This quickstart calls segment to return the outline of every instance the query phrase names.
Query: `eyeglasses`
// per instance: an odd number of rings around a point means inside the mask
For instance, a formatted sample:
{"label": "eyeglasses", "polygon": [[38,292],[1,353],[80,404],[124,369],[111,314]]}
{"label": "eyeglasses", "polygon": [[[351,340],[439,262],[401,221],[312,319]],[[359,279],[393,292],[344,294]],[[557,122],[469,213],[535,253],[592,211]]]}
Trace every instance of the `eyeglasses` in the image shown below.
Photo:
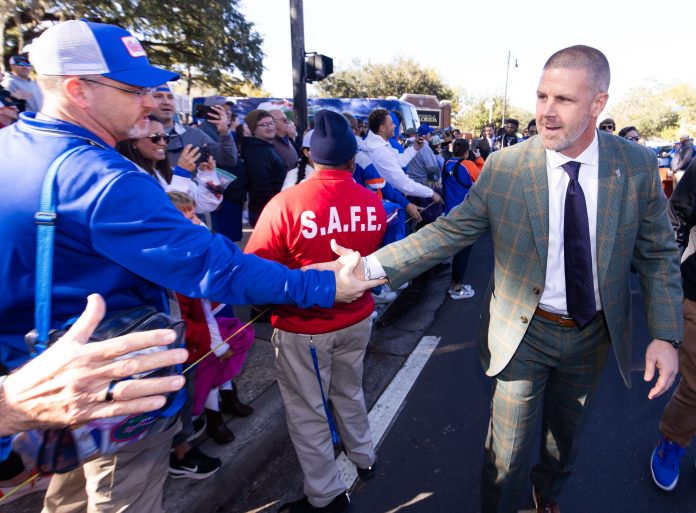
{"label": "eyeglasses", "polygon": [[640,137],[634,136],[632,137],[626,137],[625,139],[632,141],[638,142],[640,139]]}
{"label": "eyeglasses", "polygon": [[270,122],[262,123],[257,124],[256,127],[260,127],[265,128],[273,126],[275,126],[275,122],[271,121]]}
{"label": "eyeglasses", "polygon": [[613,131],[615,129],[613,125],[600,125],[600,130],[609,130]]}
{"label": "eyeglasses", "polygon": [[154,133],[149,136],[150,141],[155,144],[158,144],[162,139],[166,145],[167,144],[168,144],[170,140],[170,136],[168,134],[162,133]]}
{"label": "eyeglasses", "polygon": [[81,81],[92,83],[110,88],[119,90],[126,93],[134,95],[140,103],[147,94],[151,94],[158,88],[154,87],[147,87],[136,89],[128,89],[105,83],[85,78],[80,78]]}

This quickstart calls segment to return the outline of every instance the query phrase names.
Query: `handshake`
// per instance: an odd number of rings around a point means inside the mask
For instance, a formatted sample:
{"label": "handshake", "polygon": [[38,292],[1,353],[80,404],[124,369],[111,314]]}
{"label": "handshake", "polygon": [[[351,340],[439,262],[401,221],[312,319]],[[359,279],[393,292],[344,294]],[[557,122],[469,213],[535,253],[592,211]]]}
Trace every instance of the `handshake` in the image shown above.
{"label": "handshake", "polygon": [[388,281],[385,278],[365,280],[365,271],[360,253],[338,245],[333,238],[331,241],[331,249],[340,257],[333,261],[313,264],[303,267],[302,270],[329,270],[334,272],[336,283],[336,294],[335,301],[349,303],[361,297],[365,291],[384,284]]}

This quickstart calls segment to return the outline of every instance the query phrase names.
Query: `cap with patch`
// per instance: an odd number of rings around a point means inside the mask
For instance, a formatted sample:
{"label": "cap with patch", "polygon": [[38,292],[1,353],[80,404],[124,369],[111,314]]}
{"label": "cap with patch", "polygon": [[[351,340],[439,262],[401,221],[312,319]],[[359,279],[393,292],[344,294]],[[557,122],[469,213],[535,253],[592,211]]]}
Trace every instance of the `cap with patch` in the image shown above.
{"label": "cap with patch", "polygon": [[82,75],[102,75],[110,79],[126,84],[143,87],[154,87],[179,78],[178,74],[155,67],[150,64],[145,51],[140,42],[129,31],[113,25],[74,20],[70,20],[50,27],[34,40],[30,52],[30,60],[37,73],[50,76]]}
{"label": "cap with patch", "polygon": [[226,98],[223,96],[215,95],[217,96],[213,96],[207,97],[204,101],[204,105],[207,106],[224,105],[228,102]]}
{"label": "cap with patch", "polygon": [[10,57],[9,62],[10,65],[23,66],[27,67],[31,66],[28,60],[25,56],[17,55]]}

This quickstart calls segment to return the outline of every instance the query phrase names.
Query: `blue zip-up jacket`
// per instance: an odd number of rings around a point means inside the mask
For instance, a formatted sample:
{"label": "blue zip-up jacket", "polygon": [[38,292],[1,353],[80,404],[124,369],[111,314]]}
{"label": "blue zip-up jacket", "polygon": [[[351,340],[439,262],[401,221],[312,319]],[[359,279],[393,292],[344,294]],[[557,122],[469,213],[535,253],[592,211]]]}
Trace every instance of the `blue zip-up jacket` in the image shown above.
{"label": "blue zip-up jacket", "polygon": [[96,292],[104,296],[109,312],[149,304],[166,311],[164,287],[191,297],[203,297],[229,304],[247,303],[331,307],[335,296],[335,281],[332,272],[290,270],[279,264],[251,255],[244,255],[234,243],[190,222],[176,209],[155,179],[143,172],[92,133],[79,126],[32,113],[23,113],[17,123],[0,131],[0,147],[4,156],[0,180],[0,241],[0,282],[4,285],[0,299],[0,363],[12,370],[29,358],[23,336],[34,327],[36,228],[33,217],[38,208],[41,185],[51,162],[67,149],[77,145],[92,146],[67,159],[59,170],[56,181],[58,208],[53,265],[52,312],[51,328],[56,328],[83,311],[87,295]]}

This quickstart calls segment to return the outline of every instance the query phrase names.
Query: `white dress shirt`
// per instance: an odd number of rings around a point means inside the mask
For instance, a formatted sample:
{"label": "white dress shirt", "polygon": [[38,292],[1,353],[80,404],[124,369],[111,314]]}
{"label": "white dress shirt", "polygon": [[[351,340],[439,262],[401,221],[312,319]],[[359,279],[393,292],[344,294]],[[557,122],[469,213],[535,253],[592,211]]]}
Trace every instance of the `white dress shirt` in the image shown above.
{"label": "white dress shirt", "polygon": [[546,149],[546,159],[549,205],[549,231],[546,275],[544,289],[539,306],[543,309],[558,314],[567,315],[565,280],[564,249],[564,218],[565,200],[569,177],[561,166],[570,161],[581,162],[578,179],[586,200],[591,246],[593,282],[596,306],[600,311],[601,305],[598,286],[596,240],[598,185],[598,142],[596,131],[592,143],[577,158],[570,158],[556,151]]}

